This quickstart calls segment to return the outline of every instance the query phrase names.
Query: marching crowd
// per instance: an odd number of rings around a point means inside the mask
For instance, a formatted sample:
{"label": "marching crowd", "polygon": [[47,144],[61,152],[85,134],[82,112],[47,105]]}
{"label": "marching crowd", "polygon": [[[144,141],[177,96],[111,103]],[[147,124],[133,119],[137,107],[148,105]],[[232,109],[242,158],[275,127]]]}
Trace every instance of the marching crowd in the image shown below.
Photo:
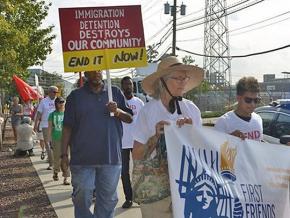
{"label": "marching crowd", "polygon": [[[202,126],[201,112],[197,106],[191,101],[182,97],[186,93],[200,85],[204,77],[204,70],[194,65],[185,65],[172,55],[161,60],[156,71],[145,78],[142,83],[144,91],[153,98],[145,104],[138,98],[133,95],[133,83],[131,77],[124,77],[121,81],[121,89],[115,86],[112,87],[113,100],[109,101],[107,84],[103,80],[101,71],[91,71],[85,72],[86,82],[82,87],[72,91],[66,100],[61,97],[57,97],[58,88],[54,86],[49,87],[47,97],[41,100],[36,110],[35,116],[31,111],[29,104],[22,106],[18,97],[14,97],[11,109],[11,121],[15,138],[17,142],[15,156],[24,155],[33,155],[33,144],[36,138],[39,142],[42,150],[41,159],[47,157],[48,165],[47,170],[52,170],[52,179],[58,182],[61,171],[64,185],[70,185],[70,175],[73,189],[72,197],[75,217],[80,218],[87,218],[91,217],[104,218],[114,217],[114,210],[118,200],[117,191],[117,186],[120,176],[122,181],[126,201],[122,204],[122,208],[130,208],[134,202],[140,204],[142,217],[155,218],[172,217],[169,177],[164,134],[164,126],[174,122],[179,127],[186,125]],[[260,100],[258,81],[252,77],[242,77],[237,84],[237,108],[225,114],[218,119],[215,126],[216,130],[233,135],[242,139],[251,139],[261,141],[263,133],[262,120],[254,111]],[[131,153],[133,158],[133,171],[132,178],[130,178],[130,161]],[[93,214],[90,209],[94,197],[95,197]],[[31,117],[34,121],[32,127]]]}

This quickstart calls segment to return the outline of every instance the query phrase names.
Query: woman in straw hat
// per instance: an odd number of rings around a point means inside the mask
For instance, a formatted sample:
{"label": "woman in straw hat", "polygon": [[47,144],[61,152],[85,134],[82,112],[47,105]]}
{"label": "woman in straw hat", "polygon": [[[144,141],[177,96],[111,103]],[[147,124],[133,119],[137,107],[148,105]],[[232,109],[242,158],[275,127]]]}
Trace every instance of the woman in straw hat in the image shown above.
{"label": "woman in straw hat", "polygon": [[148,76],[144,79],[142,84],[144,91],[154,98],[143,107],[139,113],[134,130],[134,139],[133,158],[134,162],[133,177],[133,197],[135,202],[141,204],[142,217],[158,218],[167,217],[172,217],[169,181],[166,153],[166,148],[164,144],[164,138],[163,131],[164,125],[170,125],[169,121],[175,121],[179,127],[185,124],[189,124],[197,126],[202,126],[200,111],[192,101],[182,98],[182,95],[199,85],[203,79],[204,72],[201,68],[194,66],[182,64],[175,56],[169,56],[161,61],[158,66],[157,71]]}

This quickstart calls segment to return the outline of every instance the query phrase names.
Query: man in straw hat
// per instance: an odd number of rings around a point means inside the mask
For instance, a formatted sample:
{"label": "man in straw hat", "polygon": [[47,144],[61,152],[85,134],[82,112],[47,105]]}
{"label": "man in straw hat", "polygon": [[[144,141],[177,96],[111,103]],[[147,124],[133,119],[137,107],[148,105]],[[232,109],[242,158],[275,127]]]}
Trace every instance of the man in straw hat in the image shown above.
{"label": "man in straw hat", "polygon": [[[170,208],[171,201],[167,163],[166,152],[163,142],[164,138],[163,133],[164,125],[169,125],[169,121],[175,121],[179,127],[185,124],[190,124],[196,126],[201,126],[202,124],[200,111],[194,103],[189,100],[182,98],[183,94],[200,85],[203,79],[204,71],[199,67],[183,64],[175,56],[170,56],[162,59],[158,66],[157,71],[148,76],[144,79],[142,84],[144,91],[154,98],[142,108],[137,119],[133,134],[134,138],[133,158],[134,162],[133,177],[133,189],[134,201],[141,204],[142,217],[172,217],[172,212]],[[150,160],[153,167],[151,171],[149,166],[148,172],[144,172],[144,165],[150,165]],[[144,173],[148,178],[143,181],[137,176]],[[142,193],[146,193],[145,197]]]}

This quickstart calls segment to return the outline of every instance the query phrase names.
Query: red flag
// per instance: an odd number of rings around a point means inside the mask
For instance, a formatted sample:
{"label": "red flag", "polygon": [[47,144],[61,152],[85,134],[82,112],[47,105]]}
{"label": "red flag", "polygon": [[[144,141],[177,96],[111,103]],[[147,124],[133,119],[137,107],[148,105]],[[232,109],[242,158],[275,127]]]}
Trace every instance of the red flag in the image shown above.
{"label": "red flag", "polygon": [[41,95],[37,93],[34,89],[21,79],[15,75],[13,75],[13,79],[15,83],[16,87],[17,90],[21,98],[24,102],[27,102],[29,100],[36,100],[40,98],[41,96]]}

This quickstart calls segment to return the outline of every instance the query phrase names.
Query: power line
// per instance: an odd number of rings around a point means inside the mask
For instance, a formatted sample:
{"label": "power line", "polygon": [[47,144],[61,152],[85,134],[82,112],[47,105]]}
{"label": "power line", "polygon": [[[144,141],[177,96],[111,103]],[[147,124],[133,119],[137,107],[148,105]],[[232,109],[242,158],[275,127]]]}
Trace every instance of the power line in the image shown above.
{"label": "power line", "polygon": [[[227,16],[238,12],[245,9],[255,5],[264,1],[265,0],[256,0],[256,2],[250,3],[247,5],[242,7],[229,12],[223,15],[223,16]],[[186,29],[197,26],[201,25],[205,23],[205,21],[201,21],[201,22],[195,24],[189,25],[185,27],[181,27],[177,29],[177,31]]]}
{"label": "power line", "polygon": [[[177,26],[181,26],[187,24],[200,20],[204,19],[205,18],[204,15],[196,18],[194,18],[191,20],[186,21],[178,23]],[[250,0],[245,0],[241,1],[235,4],[231,5],[230,6],[226,8],[226,10],[236,7],[249,1]],[[215,13],[219,13],[222,11],[218,11]],[[210,13],[209,17],[211,15]]]}
{"label": "power line", "polygon": [[142,10],[144,14],[149,11],[152,7],[154,7],[159,0],[152,0],[154,1],[150,1],[152,2],[150,3],[145,6],[144,5],[144,10]]}
{"label": "power line", "polygon": [[[276,15],[272,17],[259,21],[248,25],[237,28],[229,31],[230,32],[228,33],[233,32],[243,29],[260,24],[265,22],[276,18],[284,15],[290,13],[290,11],[286,11],[288,12],[284,12],[278,15]],[[260,27],[239,33],[233,34],[231,36],[239,35],[245,33],[253,31],[270,26],[284,21],[290,19],[290,17],[283,19]],[[178,40],[177,42],[181,42],[194,41],[203,39],[203,37],[196,37],[198,38],[186,39],[182,40]]]}
{"label": "power line", "polygon": [[272,22],[272,23],[261,26],[254,29],[249,30],[238,33],[232,34],[232,36],[243,34],[249,32],[258,30],[266,27],[271,26],[278,23],[285,21],[290,19],[290,17],[274,22]]}
{"label": "power line", "polygon": [[159,10],[157,7],[157,10],[151,11],[151,13],[144,18],[144,22],[145,21],[153,17],[153,15],[159,13],[160,11],[160,14],[162,10],[163,12],[163,8],[159,8]]}
{"label": "power line", "polygon": [[290,47],[290,44],[287,45],[273,49],[260,52],[252,53],[244,55],[240,55],[226,56],[216,56],[201,54],[193,52],[187,51],[189,50],[182,49],[178,47],[176,47],[177,50],[185,52],[191,54],[204,57],[222,58],[231,58],[229,59],[236,58],[242,58],[247,57],[260,55],[273,52],[280,50],[286,49],[286,48]]}
{"label": "power line", "polygon": [[[156,42],[156,46],[152,49],[158,49],[164,41],[166,41],[172,33],[171,31],[170,33],[171,27],[161,38],[157,44]],[[265,0],[254,0],[256,1],[248,4],[249,5],[244,6],[241,8],[236,9],[236,10],[229,13],[227,13],[227,15],[235,13],[247,8],[255,5],[264,1]],[[177,31],[183,30],[186,29],[197,26],[201,25],[205,23],[204,21],[185,27],[178,28]],[[237,6],[250,0],[242,0],[244,1],[240,1],[240,2],[229,7],[227,8],[232,8]],[[200,17],[202,18],[198,18],[198,20],[203,18],[205,17]],[[155,47],[159,45],[159,47],[157,48]],[[178,24],[177,25],[178,27]]]}
{"label": "power line", "polygon": [[197,11],[192,12],[186,15],[182,16],[176,19],[179,20],[189,17],[191,15],[196,14],[205,10],[205,8],[203,8]]}
{"label": "power line", "polygon": [[[205,9],[206,8],[202,8],[202,9],[192,12],[184,16],[177,18],[177,20],[178,20],[182,19],[187,18],[191,15],[196,14],[200,12],[203,12]],[[202,16],[201,16],[197,18],[193,18],[193,20],[189,20],[185,21],[179,23],[178,25],[182,25],[198,20],[203,19],[205,18],[203,14]],[[230,6],[226,8],[229,9],[233,7],[235,7],[244,3],[248,1],[251,1],[249,0],[241,0],[241,1],[234,3],[230,5],[228,5]],[[215,13],[217,13],[221,12],[219,11],[217,12]]]}
{"label": "power line", "polygon": [[231,31],[231,32],[240,30],[241,29],[242,29],[253,26],[258,24],[263,23],[270,20],[280,17],[286,14],[289,14],[290,12],[290,11],[286,11],[288,12],[284,12],[280,14],[274,16],[260,21],[250,24],[246,26],[240,27],[242,28],[237,28]]}
{"label": "power line", "polygon": [[[172,20],[171,20],[161,28],[158,30],[157,31],[157,32],[148,39],[147,42],[152,40],[153,39],[158,35],[164,30],[167,28],[165,27],[169,27],[169,28],[166,33],[166,34],[173,28],[171,26]],[[161,37],[162,38],[164,35]]]}
{"label": "power line", "polygon": [[167,31],[161,38],[158,43],[154,44],[152,47],[153,50],[156,50],[160,48],[163,43],[167,40],[171,33],[170,30],[172,29],[171,25],[170,27]]}
{"label": "power line", "polygon": [[162,53],[157,56],[159,57],[155,59],[160,60],[172,47],[173,46],[169,45],[165,48],[167,49],[165,49],[161,52]]}

